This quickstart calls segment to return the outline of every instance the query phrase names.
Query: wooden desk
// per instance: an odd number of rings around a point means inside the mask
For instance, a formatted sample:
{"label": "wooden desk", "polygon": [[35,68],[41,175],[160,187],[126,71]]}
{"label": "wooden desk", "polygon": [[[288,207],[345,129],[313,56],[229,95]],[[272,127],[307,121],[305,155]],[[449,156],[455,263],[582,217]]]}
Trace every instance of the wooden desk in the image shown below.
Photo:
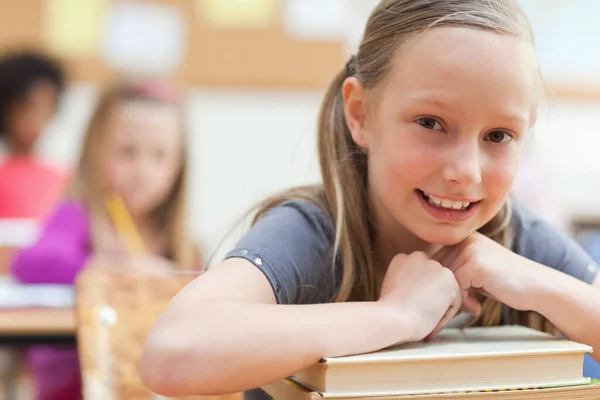
{"label": "wooden desk", "polygon": [[19,349],[23,346],[34,344],[75,343],[76,321],[74,309],[42,308],[29,308],[27,309],[0,309],[0,344],[8,345],[9,355],[8,363],[9,367],[7,373],[3,378],[4,394],[5,399],[17,399],[16,383],[19,366]]}
{"label": "wooden desk", "polygon": [[39,308],[35,309],[0,309],[0,342],[12,339],[16,340],[20,338],[27,341],[45,343],[49,341],[60,340],[73,340],[76,332],[76,324],[75,313],[73,309],[68,309]]}

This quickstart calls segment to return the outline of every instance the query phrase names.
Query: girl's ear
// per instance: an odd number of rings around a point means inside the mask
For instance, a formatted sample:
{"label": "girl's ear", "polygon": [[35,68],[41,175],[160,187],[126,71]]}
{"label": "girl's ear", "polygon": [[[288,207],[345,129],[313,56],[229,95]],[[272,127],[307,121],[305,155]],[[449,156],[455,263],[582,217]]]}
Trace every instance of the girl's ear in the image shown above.
{"label": "girl's ear", "polygon": [[361,148],[366,149],[368,143],[365,126],[365,117],[364,96],[365,92],[364,87],[358,79],[354,77],[349,77],[344,81],[342,88],[342,92],[344,107],[345,119],[354,142]]}

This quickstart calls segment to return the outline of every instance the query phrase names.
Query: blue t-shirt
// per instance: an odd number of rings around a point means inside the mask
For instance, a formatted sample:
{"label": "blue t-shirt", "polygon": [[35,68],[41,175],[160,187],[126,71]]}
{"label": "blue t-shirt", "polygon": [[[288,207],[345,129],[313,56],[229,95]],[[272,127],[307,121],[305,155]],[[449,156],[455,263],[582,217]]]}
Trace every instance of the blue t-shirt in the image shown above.
{"label": "blue t-shirt", "polygon": [[[335,298],[338,288],[340,270],[332,267],[334,228],[332,218],[325,210],[309,202],[295,201],[286,201],[268,212],[251,228],[228,254],[226,258],[243,258],[249,261],[262,271],[273,288],[278,304],[311,304],[331,302]],[[512,251],[531,260],[563,272],[587,283],[592,283],[599,271],[599,267],[585,251],[574,240],[539,218],[521,205],[515,202],[513,206],[512,223],[514,237]],[[249,400],[270,399],[265,393],[259,390],[246,392],[244,399]]]}

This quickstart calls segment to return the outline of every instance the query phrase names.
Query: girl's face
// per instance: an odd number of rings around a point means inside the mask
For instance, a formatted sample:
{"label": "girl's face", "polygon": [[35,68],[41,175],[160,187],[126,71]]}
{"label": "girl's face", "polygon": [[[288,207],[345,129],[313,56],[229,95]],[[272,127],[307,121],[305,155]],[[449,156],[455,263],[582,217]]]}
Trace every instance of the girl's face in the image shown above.
{"label": "girl's face", "polygon": [[55,85],[46,81],[40,81],[31,86],[25,97],[14,101],[9,107],[6,124],[6,134],[10,135],[11,140],[16,147],[17,151],[25,153],[31,152],[36,142],[54,115],[56,111],[58,99],[58,93]]}
{"label": "girl's face", "polygon": [[136,216],[145,216],[163,203],[171,192],[181,171],[183,154],[183,137],[181,117],[175,106],[136,100],[126,102],[116,106],[109,115],[104,133],[106,138],[103,164],[104,172],[110,190],[117,192],[123,197],[131,212]]}
{"label": "girl's face", "polygon": [[358,81],[347,80],[344,88],[347,117],[355,142],[368,150],[369,168],[369,191],[378,220],[387,227],[386,232],[402,232],[401,226],[428,243],[449,245],[458,243],[491,220],[501,208],[507,197],[515,177],[528,131],[533,122],[536,86],[533,49],[529,43],[512,36],[462,28],[437,28],[418,35],[402,45],[385,80],[366,98],[367,110],[352,106],[353,92],[359,100],[363,92]]}

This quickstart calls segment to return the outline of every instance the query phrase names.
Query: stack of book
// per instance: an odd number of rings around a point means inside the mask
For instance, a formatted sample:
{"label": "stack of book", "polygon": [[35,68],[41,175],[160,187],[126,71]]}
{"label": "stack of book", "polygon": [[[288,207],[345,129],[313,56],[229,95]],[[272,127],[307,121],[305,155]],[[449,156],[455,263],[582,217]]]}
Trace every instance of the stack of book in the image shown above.
{"label": "stack of book", "polygon": [[583,357],[592,351],[591,347],[521,326],[456,329],[445,329],[434,341],[410,343],[372,353],[324,359],[318,363],[285,379],[263,387],[274,399],[303,400],[328,398],[335,399],[411,399],[524,399],[538,400],[547,399],[600,399],[600,383],[583,376]]}

